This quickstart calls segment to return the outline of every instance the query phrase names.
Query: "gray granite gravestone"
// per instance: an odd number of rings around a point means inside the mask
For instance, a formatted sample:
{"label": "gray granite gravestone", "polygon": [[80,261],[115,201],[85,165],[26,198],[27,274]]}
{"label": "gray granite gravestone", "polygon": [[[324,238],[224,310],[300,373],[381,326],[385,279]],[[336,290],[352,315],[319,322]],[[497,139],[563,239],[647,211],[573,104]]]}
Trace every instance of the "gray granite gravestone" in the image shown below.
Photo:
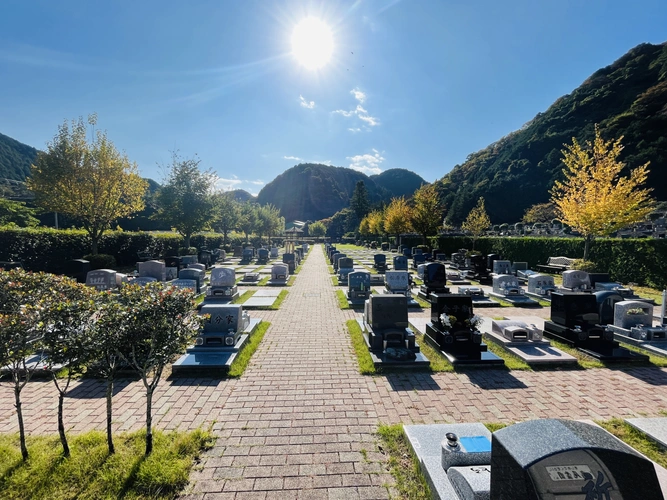
{"label": "gray granite gravestone", "polygon": [[139,277],[152,277],[159,281],[166,281],[166,266],[164,262],[153,260],[143,262],[138,262],[137,265]]}
{"label": "gray granite gravestone", "polygon": [[145,286],[150,283],[156,282],[158,281],[156,278],[152,277],[141,277],[141,276],[134,279],[129,283],[133,285],[144,286]]}
{"label": "gray granite gravestone", "polygon": [[563,282],[562,287],[565,289],[575,291],[586,291],[591,290],[590,278],[587,272],[578,270],[567,270],[562,273]]}
{"label": "gray granite gravestone", "polygon": [[371,278],[369,272],[356,271],[348,274],[348,287],[347,294],[348,302],[354,304],[358,303],[363,304],[365,300],[369,298],[371,294]]}
{"label": "gray granite gravestone", "polygon": [[86,278],[86,285],[94,287],[96,290],[100,291],[109,290],[117,288],[117,279],[115,270],[107,269],[97,269],[99,270],[88,271]]}
{"label": "gray granite gravestone", "polygon": [[503,274],[507,275],[512,274],[511,262],[507,260],[495,260],[493,263],[493,268],[492,272],[499,275]]}

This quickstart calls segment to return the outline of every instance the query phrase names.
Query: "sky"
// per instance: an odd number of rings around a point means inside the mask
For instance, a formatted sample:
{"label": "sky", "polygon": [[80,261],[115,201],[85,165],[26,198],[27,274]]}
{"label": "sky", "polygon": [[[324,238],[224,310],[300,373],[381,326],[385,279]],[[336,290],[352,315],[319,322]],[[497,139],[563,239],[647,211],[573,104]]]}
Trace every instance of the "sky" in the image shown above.
{"label": "sky", "polygon": [[[217,173],[219,189],[243,189],[254,194],[286,169],[307,162],[354,168],[370,175],[392,168],[410,169],[432,183],[474,153],[522,126],[560,97],[572,91],[597,69],[609,65],[637,44],[667,42],[667,0],[504,0],[323,0],[316,2],[289,0],[116,0],[108,3],[85,0],[2,0],[0,20],[0,132],[43,151],[64,121],[95,113],[111,141],[137,165],[142,176],[163,182],[174,151],[184,158],[200,158],[202,169]],[[313,19],[320,23],[293,42],[295,27],[311,26]]]}

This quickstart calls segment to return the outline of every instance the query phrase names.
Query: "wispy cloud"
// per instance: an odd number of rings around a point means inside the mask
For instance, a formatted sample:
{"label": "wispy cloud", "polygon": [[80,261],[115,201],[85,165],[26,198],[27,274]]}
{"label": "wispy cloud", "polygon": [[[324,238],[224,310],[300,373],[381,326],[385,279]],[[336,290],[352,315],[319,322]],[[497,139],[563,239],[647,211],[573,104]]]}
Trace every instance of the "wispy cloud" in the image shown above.
{"label": "wispy cloud", "polygon": [[349,168],[362,172],[368,175],[378,174],[382,172],[380,166],[385,159],[381,155],[379,151],[375,149],[372,149],[372,154],[357,155],[345,158],[351,162]]}
{"label": "wispy cloud", "polygon": [[300,105],[305,108],[309,109],[313,109],[315,106],[315,102],[313,101],[307,101],[301,94],[299,97],[300,101]]}
{"label": "wispy cloud", "polygon": [[299,157],[293,156],[283,156],[283,159],[289,160],[296,161],[300,163],[308,163],[317,164],[332,165],[333,162],[330,160],[316,160],[304,159]]}
{"label": "wispy cloud", "polygon": [[298,157],[294,156],[283,156],[283,159],[297,161],[302,161],[302,159]]}
{"label": "wispy cloud", "polygon": [[372,126],[373,127],[380,125],[380,121],[377,117],[370,115],[368,111],[361,105],[366,101],[367,95],[358,88],[354,88],[350,92],[358,103],[353,110],[338,109],[333,111],[334,114],[339,114],[347,118],[355,116],[357,118],[362,121],[363,129],[358,127],[351,127],[347,129],[354,133],[359,132],[363,130],[370,131]]}
{"label": "wispy cloud", "polygon": [[232,175],[231,178],[224,178],[220,177],[216,180],[215,185],[215,189],[218,191],[229,191],[237,189],[244,189],[254,194],[251,190],[255,190],[251,186],[262,186],[266,183],[260,179],[254,180],[249,180],[239,179],[236,175]]}
{"label": "wispy cloud", "polygon": [[263,185],[266,183],[263,181],[259,180],[256,180],[252,181],[248,181],[252,184],[257,185]]}

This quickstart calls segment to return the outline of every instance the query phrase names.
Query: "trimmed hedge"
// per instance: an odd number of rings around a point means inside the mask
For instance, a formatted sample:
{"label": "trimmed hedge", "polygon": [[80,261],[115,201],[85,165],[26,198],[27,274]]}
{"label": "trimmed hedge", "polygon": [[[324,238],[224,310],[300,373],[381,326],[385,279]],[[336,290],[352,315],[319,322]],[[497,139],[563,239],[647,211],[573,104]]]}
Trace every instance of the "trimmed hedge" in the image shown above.
{"label": "trimmed hedge", "polygon": [[[609,272],[611,279],[624,283],[630,282],[662,289],[667,285],[667,239],[614,239],[593,239],[589,257],[600,271]],[[526,237],[479,237],[475,243],[475,249],[483,254],[498,253],[505,260],[527,262],[529,268],[536,269],[537,264],[545,264],[550,256],[564,256],[572,258],[581,258],[584,250],[584,240],[580,238]],[[431,244],[449,255],[462,248],[472,249],[472,237],[444,236],[431,239]],[[417,246],[421,241],[420,237],[402,237],[401,243],[411,246]]]}

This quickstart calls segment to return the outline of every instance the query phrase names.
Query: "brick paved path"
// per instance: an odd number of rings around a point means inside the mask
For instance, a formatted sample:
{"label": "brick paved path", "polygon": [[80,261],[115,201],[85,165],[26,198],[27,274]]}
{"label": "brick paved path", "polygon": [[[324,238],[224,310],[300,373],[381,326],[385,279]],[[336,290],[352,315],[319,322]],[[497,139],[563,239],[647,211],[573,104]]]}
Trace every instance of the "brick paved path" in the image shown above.
{"label": "brick paved path", "polygon": [[[339,310],[321,247],[314,247],[279,311],[259,311],[250,313],[272,323],[243,377],[237,380],[182,379],[163,381],[155,394],[155,426],[165,429],[190,429],[211,424],[219,439],[192,476],[186,497],[203,499],[224,498],[386,498],[393,493],[391,476],[386,472],[383,455],[376,451],[374,433],[377,423],[492,422],[510,422],[532,418],[558,417],[584,419],[607,419],[612,417],[655,416],[667,408],[667,370],[655,368],[607,369],[520,372],[481,368],[457,373],[401,374],[372,377],[358,375],[356,361],[345,327],[345,320],[354,318],[354,312]],[[104,383],[93,380],[76,382],[66,403],[65,418],[69,433],[105,428]],[[23,397],[27,428],[30,433],[56,433],[56,391],[50,381],[33,381],[25,388]],[[141,429],[145,418],[142,382],[120,381],[114,398],[115,430]],[[4,382],[0,388],[0,432],[17,432],[12,390]],[[477,310],[487,317],[522,313],[519,309]],[[410,316],[427,316],[424,310]]]}

